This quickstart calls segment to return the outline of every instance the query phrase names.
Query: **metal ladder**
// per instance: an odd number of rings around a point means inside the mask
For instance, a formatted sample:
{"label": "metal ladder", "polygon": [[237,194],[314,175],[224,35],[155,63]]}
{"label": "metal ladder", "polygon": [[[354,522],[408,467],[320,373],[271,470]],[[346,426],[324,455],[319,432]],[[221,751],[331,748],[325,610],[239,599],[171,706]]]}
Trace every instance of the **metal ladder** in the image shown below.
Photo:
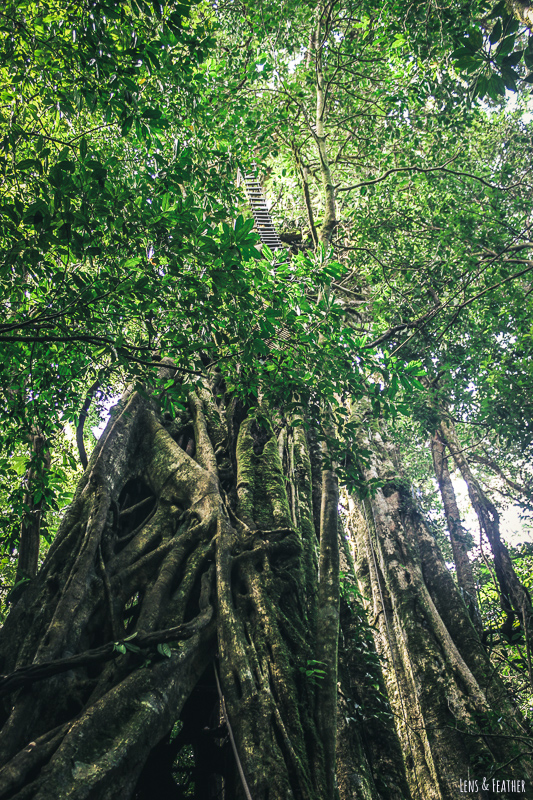
{"label": "metal ladder", "polygon": [[272,251],[283,248],[284,247],[275,228],[263,194],[262,188],[258,180],[255,172],[243,173],[239,169],[239,182],[243,181],[255,222],[255,226],[260,237],[262,243],[266,244]]}

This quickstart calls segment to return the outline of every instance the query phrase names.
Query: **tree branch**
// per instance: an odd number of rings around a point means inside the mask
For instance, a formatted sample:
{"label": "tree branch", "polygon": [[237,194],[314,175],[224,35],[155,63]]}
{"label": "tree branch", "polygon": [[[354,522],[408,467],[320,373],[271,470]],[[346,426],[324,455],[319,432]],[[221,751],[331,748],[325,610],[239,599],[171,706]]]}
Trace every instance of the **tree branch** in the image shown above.
{"label": "tree branch", "polygon": [[78,424],[76,428],[76,441],[81,463],[84,470],[87,468],[88,463],[83,436],[84,426],[93,397],[100,385],[100,381],[96,380],[89,389],[80,413]]}
{"label": "tree branch", "polygon": [[[6,695],[20,688],[75,668],[108,661],[123,654],[115,646],[122,643],[127,648],[129,642],[133,642],[133,637],[129,637],[125,642],[109,642],[102,646],[70,657],[37,664],[32,664],[18,669],[8,675],[0,676],[0,696]],[[189,639],[210,621],[213,609],[209,608],[192,621],[175,627],[149,633],[136,633],[134,643],[135,650],[140,649],[146,649],[158,644]]]}

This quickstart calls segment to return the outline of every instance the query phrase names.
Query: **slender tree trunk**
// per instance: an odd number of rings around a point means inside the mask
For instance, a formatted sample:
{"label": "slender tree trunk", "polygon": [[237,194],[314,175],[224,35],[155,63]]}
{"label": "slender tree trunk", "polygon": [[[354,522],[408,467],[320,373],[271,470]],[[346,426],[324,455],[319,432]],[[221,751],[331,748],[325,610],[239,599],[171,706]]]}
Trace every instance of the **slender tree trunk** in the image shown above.
{"label": "slender tree trunk", "polygon": [[482,534],[485,533],[490,545],[493,555],[496,575],[500,591],[501,606],[507,617],[505,625],[508,635],[512,634],[514,617],[518,619],[525,638],[530,685],[533,690],[533,668],[532,664],[533,644],[533,612],[530,594],[519,580],[507,549],[500,539],[499,515],[494,505],[486,495],[472,473],[464,452],[460,444],[452,421],[448,417],[441,420],[441,433],[467,485],[470,500],[478,518]]}
{"label": "slender tree trunk", "polygon": [[434,468],[442,499],[457,575],[458,584],[462,591],[465,601],[475,625],[480,629],[481,628],[474,577],[471,563],[468,557],[468,551],[465,540],[465,532],[462,526],[460,515],[445,453],[445,445],[436,432],[431,440],[431,448]]}
{"label": "slender tree trunk", "polygon": [[319,571],[317,635],[317,664],[324,669],[321,689],[318,698],[318,717],[324,743],[326,775],[326,796],[333,797],[335,790],[336,767],[337,703],[337,658],[339,623],[339,559],[338,536],[338,488],[336,476],[331,470],[324,470],[322,476],[322,497],[320,521],[320,548]]}
{"label": "slender tree trunk", "polygon": [[318,234],[316,228],[312,206],[311,198],[309,188],[309,169],[303,162],[297,147],[293,141],[291,148],[295,163],[296,168],[301,180],[304,203],[310,231],[314,247],[318,245]]}
{"label": "slender tree trunk", "polygon": [[[35,485],[36,473],[36,466],[30,466],[25,477],[26,491],[24,495],[24,502],[25,510],[21,522],[19,551],[15,581],[15,585],[25,579],[34,578],[37,573],[39,557],[40,541],[41,519],[43,501],[42,497],[37,498]],[[46,464],[48,460],[46,452],[46,440],[42,433],[37,430],[33,430],[31,435],[32,461],[36,464],[41,463]]]}
{"label": "slender tree trunk", "polygon": [[328,87],[324,68],[323,49],[323,42],[324,18],[327,14],[327,7],[318,2],[316,16],[316,28],[313,40],[315,49],[316,93],[315,138],[319,158],[320,172],[322,179],[324,204],[325,204],[323,221],[318,234],[319,241],[323,243],[329,242],[337,225],[335,191],[327,147],[325,124]]}

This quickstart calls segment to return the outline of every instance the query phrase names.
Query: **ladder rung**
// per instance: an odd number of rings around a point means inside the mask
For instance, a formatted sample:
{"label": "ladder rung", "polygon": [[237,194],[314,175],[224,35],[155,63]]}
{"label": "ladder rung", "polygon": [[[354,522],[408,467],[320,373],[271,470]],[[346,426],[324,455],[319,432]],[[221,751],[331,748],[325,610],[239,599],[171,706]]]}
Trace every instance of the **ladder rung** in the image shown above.
{"label": "ladder rung", "polygon": [[246,190],[253,214],[256,228],[258,231],[262,242],[266,244],[273,249],[281,249],[283,245],[278,235],[265,200],[261,186],[254,174],[244,174],[243,176]]}

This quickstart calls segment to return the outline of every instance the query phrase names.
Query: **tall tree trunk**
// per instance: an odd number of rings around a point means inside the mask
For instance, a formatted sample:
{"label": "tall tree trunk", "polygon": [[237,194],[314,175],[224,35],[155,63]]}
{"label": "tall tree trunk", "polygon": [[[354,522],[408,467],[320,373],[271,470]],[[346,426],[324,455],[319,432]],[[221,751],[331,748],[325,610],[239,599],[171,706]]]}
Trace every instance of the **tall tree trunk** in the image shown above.
{"label": "tall tree trunk", "polygon": [[436,431],[431,440],[431,449],[435,473],[441,494],[457,575],[458,584],[461,589],[472,619],[477,628],[481,628],[474,577],[471,563],[468,557],[468,551],[465,540],[465,532],[462,526],[460,513],[457,504],[454,487],[451,480],[447,458],[445,452],[445,445]]}
{"label": "tall tree trunk", "polygon": [[[175,420],[161,419],[153,405],[137,393],[124,399],[102,435],[41,571],[15,605],[0,634],[0,694],[3,698],[0,740],[0,798],[148,798],[151,778],[160,780],[164,763],[169,784],[195,784],[195,797],[209,797],[208,792],[231,798],[320,800],[334,793],[337,680],[338,578],[337,493],[333,474],[314,464],[323,475],[318,498],[313,487],[309,448],[301,427],[283,428],[278,438],[265,415],[247,414],[238,403],[218,407],[209,391],[190,392],[190,412]],[[183,748],[193,748],[195,767],[187,772]],[[236,750],[231,749],[223,722],[225,708]],[[312,510],[321,505],[319,543]],[[217,694],[214,668],[220,681],[223,703]]]}
{"label": "tall tree trunk", "polygon": [[317,631],[316,663],[323,667],[323,685],[318,697],[318,718],[321,731],[323,735],[326,773],[326,796],[334,797],[336,772],[337,698],[337,658],[339,623],[339,558],[338,535],[338,487],[336,477],[332,470],[324,469],[322,475],[322,496],[320,520],[320,542]]}
{"label": "tall tree trunk", "polygon": [[297,148],[293,143],[292,151],[297,171],[298,171],[302,185],[302,190],[305,208],[310,232],[315,249],[318,244],[318,234],[316,229],[309,187],[309,169],[303,162]]}
{"label": "tall tree trunk", "polygon": [[362,504],[353,504],[350,517],[357,558],[357,572],[363,593],[369,598],[369,612],[374,623],[376,647],[384,663],[388,694],[409,765],[407,776],[412,797],[440,800],[456,798],[461,784],[477,764],[484,765],[475,778],[479,778],[479,790],[469,795],[482,799],[481,778],[489,775],[507,761],[523,758],[521,768],[527,776],[533,774],[533,765],[524,746],[527,734],[503,687],[496,678],[477,632],[470,621],[465,605],[434,541],[416,510],[378,434],[373,434],[370,445],[375,455],[367,478],[386,480],[385,486]]}
{"label": "tall tree trunk", "polygon": [[325,244],[329,242],[337,224],[335,190],[327,147],[325,124],[328,95],[328,87],[323,63],[324,29],[329,22],[329,17],[333,6],[319,2],[316,11],[316,26],[313,38],[315,53],[316,106],[315,125],[315,138],[319,161],[319,165],[323,190],[324,212],[322,224],[318,234],[319,241]]}
{"label": "tall tree trunk", "polygon": [[[343,595],[341,599],[339,666],[337,765],[337,781],[341,800],[412,800],[406,777],[406,767],[387,692],[381,661],[374,645],[373,629],[367,618],[361,595],[355,584],[357,569],[354,559],[354,544],[350,529],[341,530],[341,554]],[[355,504],[348,500],[353,513]]]}
{"label": "tall tree trunk", "polygon": [[33,429],[30,437],[32,453],[32,465],[28,468],[25,478],[26,490],[24,496],[24,503],[25,509],[21,522],[15,585],[23,580],[34,578],[37,573],[39,559],[41,520],[43,500],[40,491],[38,496],[35,484],[39,465],[49,465],[49,458],[46,452],[46,440],[43,434],[38,430]]}
{"label": "tall tree trunk", "polygon": [[478,518],[482,535],[485,534],[492,550],[496,576],[500,591],[500,602],[507,619],[504,625],[506,633],[510,636],[513,631],[513,621],[517,617],[525,639],[530,686],[533,690],[533,611],[530,594],[519,580],[508,552],[500,537],[499,516],[497,509],[484,492],[472,473],[464,451],[460,444],[452,420],[447,416],[441,420],[441,434],[448,447],[461,474],[467,485],[470,500]]}

